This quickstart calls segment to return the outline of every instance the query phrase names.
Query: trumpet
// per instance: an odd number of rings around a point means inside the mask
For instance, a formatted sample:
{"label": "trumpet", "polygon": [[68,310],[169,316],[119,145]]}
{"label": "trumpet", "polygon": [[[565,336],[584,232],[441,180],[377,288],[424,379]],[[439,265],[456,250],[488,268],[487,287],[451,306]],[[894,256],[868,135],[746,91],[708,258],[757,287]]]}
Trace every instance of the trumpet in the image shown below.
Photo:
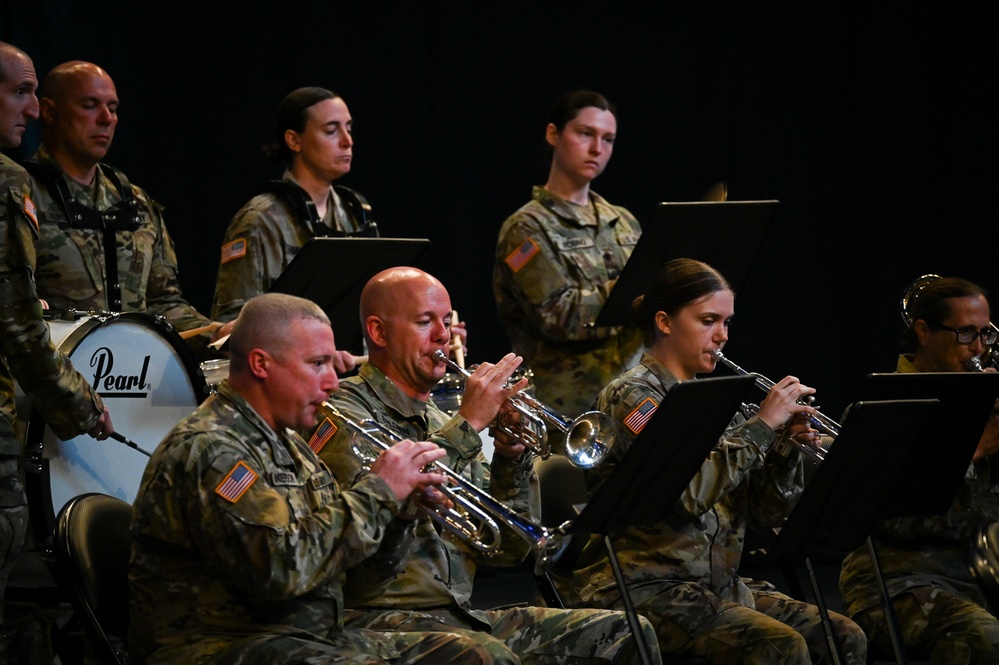
{"label": "trumpet", "polygon": [[[569,543],[571,520],[554,529],[549,529],[519,516],[476,485],[438,460],[429,464],[426,468],[445,474],[449,484],[436,487],[454,504],[455,508],[433,507],[417,503],[418,508],[477,552],[484,554],[494,553],[501,544],[500,524],[507,526],[530,545],[535,557],[534,574],[543,575],[564,552]],[[369,468],[378,455],[403,439],[383,425],[371,419],[355,421],[347,417],[329,401],[324,401],[323,408],[335,416],[358,437],[352,441],[352,451]]]}
{"label": "trumpet", "polygon": [[[721,350],[717,349],[713,353],[714,358],[725,365],[734,372],[741,375],[751,375],[755,377],[755,385],[763,391],[769,393],[774,386],[774,382],[759,374],[749,372],[724,356]],[[834,420],[816,410],[816,413],[808,416],[814,429],[821,433],[834,438],[838,436],[841,426]],[[780,444],[778,450],[783,454],[787,454],[787,445],[792,445],[796,447],[807,456],[818,462],[824,461],[826,454],[824,450],[798,441],[791,436]],[[759,410],[759,406],[755,404],[742,405],[746,416],[756,415]],[[799,399],[798,403],[804,405],[811,406],[811,398]]]}
{"label": "trumpet", "polygon": [[[609,416],[601,411],[589,411],[571,420],[553,410],[537,399],[522,392],[508,399],[508,404],[524,418],[526,423],[513,428],[500,421],[496,424],[498,429],[514,438],[542,459],[547,459],[551,454],[551,447],[548,438],[547,422],[555,426],[565,436],[565,456],[575,466],[582,469],[594,467],[604,459],[614,443],[614,425]],[[472,374],[449,359],[445,353],[437,349],[432,358],[469,378]]]}

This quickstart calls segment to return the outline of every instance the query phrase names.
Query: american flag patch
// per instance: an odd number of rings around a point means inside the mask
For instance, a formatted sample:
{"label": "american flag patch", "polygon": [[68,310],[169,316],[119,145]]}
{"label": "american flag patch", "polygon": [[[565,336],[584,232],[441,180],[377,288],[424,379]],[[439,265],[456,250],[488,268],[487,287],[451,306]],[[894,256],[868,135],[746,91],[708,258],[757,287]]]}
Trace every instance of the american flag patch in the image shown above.
{"label": "american flag patch", "polygon": [[505,261],[512,271],[516,273],[534,257],[540,250],[539,246],[532,238],[528,238],[525,242],[507,257]]}
{"label": "american flag patch", "polygon": [[259,476],[244,463],[240,461],[235,466],[216,488],[216,493],[223,498],[232,503],[236,503],[255,481]]}
{"label": "american flag patch", "polygon": [[636,435],[641,431],[654,414],[657,408],[657,404],[650,398],[645,398],[623,421],[624,425]]}
{"label": "american flag patch", "polygon": [[38,223],[36,208],[33,202],[29,196],[25,195],[23,198],[23,209],[24,213],[33,224],[37,231],[39,227],[39,221]]}
{"label": "american flag patch", "polygon": [[328,418],[324,418],[309,440],[308,444],[314,453],[318,454],[323,448],[329,440],[338,430],[337,426]]}
{"label": "american flag patch", "polygon": [[231,260],[245,256],[247,247],[245,239],[237,239],[223,246],[221,250],[221,264],[224,264]]}

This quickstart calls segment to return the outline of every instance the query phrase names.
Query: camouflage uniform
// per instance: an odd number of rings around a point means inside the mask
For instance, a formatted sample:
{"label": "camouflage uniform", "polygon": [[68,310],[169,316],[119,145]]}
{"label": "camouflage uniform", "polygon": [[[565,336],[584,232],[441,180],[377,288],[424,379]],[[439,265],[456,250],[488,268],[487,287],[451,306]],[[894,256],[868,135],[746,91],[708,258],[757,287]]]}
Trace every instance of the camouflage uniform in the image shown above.
{"label": "camouflage uniform", "polygon": [[[269,291],[271,286],[314,233],[307,222],[299,217],[284,197],[275,193],[265,193],[253,197],[236,214],[230,223],[224,238],[212,312],[213,319],[224,321],[235,319],[244,303],[255,296]],[[361,231],[361,222],[351,215],[332,185],[330,191],[331,202],[322,223],[330,228],[352,235]],[[296,182],[287,170],[283,177],[283,181]]]}
{"label": "camouflage uniform", "polygon": [[[656,626],[662,653],[705,657],[719,663],[809,663],[809,651],[817,662],[829,662],[818,608],[780,593],[769,583],[741,578],[738,573],[747,524],[757,529],[779,526],[803,488],[803,467],[798,451],[786,457],[765,454],[777,437],[758,417],[747,421],[738,415],[666,518],[657,524],[631,527],[612,536],[634,604]],[[610,475],[648,419],[678,379],[650,355],[645,353],[640,364],[609,384],[598,396],[595,407],[609,414],[618,425],[617,441],[607,461],[585,473],[591,492]],[[604,607],[620,607],[622,603],[602,537],[592,536],[574,569],[573,586],[583,604]],[[831,614],[847,663],[866,663],[866,640],[861,630],[846,617]]]}
{"label": "camouflage uniform", "polygon": [[[423,514],[416,520],[416,536],[402,570],[375,599],[360,596],[365,587],[349,574],[347,586],[347,625],[383,630],[458,630],[487,648],[497,663],[559,663],[587,661],[638,662],[625,616],[621,613],[529,607],[479,611],[469,605],[477,556],[450,533],[438,534],[431,519]],[[447,464],[519,514],[530,514],[534,508],[529,484],[535,479],[530,455],[519,463],[496,455],[490,468],[483,456],[479,437],[460,416],[450,418],[432,403],[410,398],[378,369],[365,363],[357,376],[345,379],[331,401],[351,420],[373,419],[404,438],[435,441],[448,452]],[[360,460],[350,451],[351,435],[340,420],[332,417],[335,430],[323,422],[310,442],[342,482],[349,484],[362,477]],[[528,543],[504,527],[499,554],[483,559],[494,565],[509,565],[523,560],[529,549]],[[655,638],[650,625],[643,623],[647,642],[654,646]]]}
{"label": "camouflage uniform", "polygon": [[349,491],[341,492],[329,471],[294,432],[276,433],[225,380],[219,390],[169,434],[150,459],[133,509],[133,546],[130,567],[130,653],[144,663],[336,663],[418,662],[424,657],[456,663],[490,663],[487,653],[456,635],[383,634],[344,628],[342,580],[348,567],[373,593],[393,570],[399,554],[413,538],[408,523],[394,518],[400,505],[383,480],[368,474]]}
{"label": "camouflage uniform", "polygon": [[619,374],[636,363],[642,346],[642,334],[635,328],[590,328],[642,233],[637,220],[625,209],[613,206],[591,191],[592,208],[579,206],[555,197],[541,187],[534,187],[532,200],[507,219],[500,230],[493,274],[493,288],[499,314],[515,352],[524,357],[524,365],[534,372],[537,398],[571,417],[587,410],[597,392]]}
{"label": "camouflage uniform", "polygon": [[0,662],[5,662],[2,617],[3,594],[11,568],[23,545],[28,519],[28,508],[18,463],[22,447],[17,432],[14,379],[23,391],[31,397],[33,408],[39,410],[55,434],[62,439],[71,438],[94,427],[103,410],[103,403],[65,356],[52,346],[48,326],[43,322],[41,309],[33,280],[35,253],[33,242],[37,234],[28,177],[24,170],[0,153],[0,305],[0,484],[0,638]]}
{"label": "camouflage uniform", "polygon": [[[904,643],[913,656],[930,657],[933,665],[999,662],[999,621],[987,608],[987,600],[978,584],[972,579],[967,557],[974,533],[984,523],[999,519],[999,459],[993,456],[971,464],[951,508],[942,516],[899,518],[880,521],[871,536],[878,553],[882,575],[893,601]],[[841,569],[840,586],[846,610],[867,632],[871,640],[889,652],[891,646],[874,571],[866,545],[846,555]],[[897,371],[916,372],[910,358],[900,356]]]}
{"label": "camouflage uniform", "polygon": [[[55,310],[146,312],[164,317],[174,328],[181,331],[203,326],[211,322],[183,299],[178,277],[178,266],[173,242],[168,233],[162,215],[162,207],[136,186],[131,186],[140,214],[140,226],[136,231],[121,230],[116,233],[118,278],[121,288],[121,308],[113,307],[106,289],[106,264],[102,230],[72,227],[54,191],[38,177],[32,177],[40,226],[36,244],[38,256],[36,279],[39,294]],[[106,211],[121,201],[121,196],[111,180],[99,168],[93,186],[84,186],[69,178],[52,158],[43,144],[35,159],[46,167],[56,169],[66,183],[71,197],[89,208]],[[210,333],[188,344],[199,354],[210,337]]]}

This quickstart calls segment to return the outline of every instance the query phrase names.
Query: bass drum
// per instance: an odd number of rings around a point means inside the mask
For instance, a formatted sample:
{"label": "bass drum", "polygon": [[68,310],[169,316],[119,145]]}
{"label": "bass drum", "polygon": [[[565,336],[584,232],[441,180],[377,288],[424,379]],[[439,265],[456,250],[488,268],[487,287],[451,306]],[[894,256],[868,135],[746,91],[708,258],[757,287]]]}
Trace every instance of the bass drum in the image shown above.
{"label": "bass drum", "polygon": [[[191,413],[206,396],[205,381],[198,371],[196,361],[184,342],[162,318],[140,313],[123,313],[89,317],[75,321],[49,321],[53,344],[72,360],[74,366],[104,399],[116,431],[133,441],[146,451],[152,452],[166,434],[182,419]],[[25,481],[34,536],[41,542],[51,534],[59,510],[73,497],[88,492],[104,493],[131,503],[135,498],[148,458],[145,454],[112,439],[98,441],[85,434],[67,441],[59,441],[37,411],[30,409],[24,435],[25,454],[28,459]]]}

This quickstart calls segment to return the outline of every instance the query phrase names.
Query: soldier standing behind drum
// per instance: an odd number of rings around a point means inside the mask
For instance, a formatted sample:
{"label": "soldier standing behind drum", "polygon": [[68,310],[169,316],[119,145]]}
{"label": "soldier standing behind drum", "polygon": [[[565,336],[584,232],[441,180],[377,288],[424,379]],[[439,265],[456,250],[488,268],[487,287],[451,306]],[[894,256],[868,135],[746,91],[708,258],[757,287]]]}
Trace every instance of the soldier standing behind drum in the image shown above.
{"label": "soldier standing behind drum", "polygon": [[[308,240],[314,237],[379,236],[367,200],[352,190],[332,183],[350,171],[353,157],[352,116],[343,98],[331,91],[320,87],[303,87],[293,91],[281,101],[275,115],[275,140],[264,148],[269,160],[288,165],[281,180],[269,182],[255,190],[255,194],[234,216],[224,237],[213,305],[212,316],[224,322],[234,319],[244,303],[254,296],[267,292]],[[337,372],[343,373],[354,369],[354,356],[342,350],[337,357]],[[465,337],[463,322],[455,322],[453,333]]]}
{"label": "soldier standing behind drum", "polygon": [[[987,597],[972,577],[967,558],[976,529],[999,517],[999,414],[992,413],[964,480],[950,509],[945,515],[885,520],[877,526],[872,537],[877,548],[881,571],[893,603],[901,630],[901,637],[911,657],[930,657],[932,664],[999,663],[999,621],[987,608]],[[968,361],[982,354],[994,335],[990,328],[990,309],[985,291],[979,286],[960,278],[943,278],[929,283],[911,299],[906,312],[911,322],[903,337],[903,351],[896,364],[898,372],[969,372]],[[847,555],[841,569],[840,588],[847,613],[866,630],[869,639],[886,651],[892,649],[874,571],[866,545]]]}
{"label": "soldier standing behind drum", "polygon": [[[211,322],[184,299],[180,290],[176,254],[162,216],[162,209],[145,191],[131,184],[122,172],[101,162],[111,146],[117,123],[119,101],[114,83],[105,70],[89,62],[73,61],[56,66],[46,77],[40,90],[42,144],[37,154],[26,166],[31,173],[39,221],[37,285],[39,293],[54,310],[142,312],[163,316],[177,331],[211,328]],[[201,356],[212,333],[208,329],[188,340],[192,350]]]}
{"label": "soldier standing behind drum", "polygon": [[[103,440],[114,431],[109,414],[100,398],[73,367],[70,361],[52,345],[42,314],[33,279],[35,253],[32,241],[37,233],[37,215],[27,173],[5,155],[0,154],[0,414],[0,586],[0,662],[6,662],[6,638],[2,618],[2,606],[7,580],[26,535],[28,510],[19,464],[21,449],[16,423],[14,379],[32,400],[32,405],[42,413],[47,423],[60,438],[67,439],[84,432]],[[15,47],[0,41],[0,147],[19,146],[29,119],[38,118],[38,102],[35,96],[37,80],[31,58]]]}

